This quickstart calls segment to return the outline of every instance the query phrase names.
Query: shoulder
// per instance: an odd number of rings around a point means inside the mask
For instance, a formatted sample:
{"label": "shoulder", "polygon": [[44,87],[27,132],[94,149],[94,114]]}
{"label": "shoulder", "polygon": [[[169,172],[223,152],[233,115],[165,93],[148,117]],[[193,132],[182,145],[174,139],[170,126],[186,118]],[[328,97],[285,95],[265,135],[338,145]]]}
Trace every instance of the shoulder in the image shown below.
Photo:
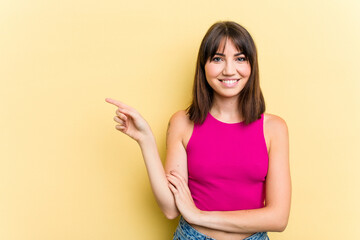
{"label": "shoulder", "polygon": [[276,115],[268,113],[264,113],[264,124],[272,128],[286,128],[287,130],[287,125],[285,120],[282,118]]}
{"label": "shoulder", "polygon": [[185,110],[180,110],[176,112],[171,116],[171,117],[169,121],[169,125],[174,125],[178,127],[185,127],[192,124],[192,122],[187,114]]}
{"label": "shoulder", "polygon": [[276,137],[280,135],[287,135],[288,133],[288,129],[286,121],[282,118],[276,115],[267,113],[264,113],[264,131],[272,138]]}
{"label": "shoulder", "polygon": [[189,118],[188,114],[187,114],[186,110],[181,110],[176,112],[175,112],[171,117],[169,121],[167,133],[167,136],[168,140],[173,137],[180,140],[185,148],[186,148],[188,140],[190,139],[193,130],[194,124]]}
{"label": "shoulder", "polygon": [[191,130],[192,130],[194,124],[193,123],[189,118],[188,114],[187,114],[186,110],[179,110],[172,115],[169,121],[168,127],[168,131],[175,132],[179,133],[179,134],[183,133],[185,134]]}

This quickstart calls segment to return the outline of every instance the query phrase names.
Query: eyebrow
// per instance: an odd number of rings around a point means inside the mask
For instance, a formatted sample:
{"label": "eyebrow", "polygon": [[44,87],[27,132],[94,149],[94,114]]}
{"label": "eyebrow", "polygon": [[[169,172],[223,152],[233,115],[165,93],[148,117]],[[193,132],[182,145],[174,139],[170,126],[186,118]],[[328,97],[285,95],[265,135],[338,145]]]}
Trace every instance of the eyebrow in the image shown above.
{"label": "eyebrow", "polygon": [[[241,52],[240,52],[238,53],[237,53],[233,56],[237,56],[245,54]],[[219,53],[215,53],[215,55],[225,56],[225,54]]]}

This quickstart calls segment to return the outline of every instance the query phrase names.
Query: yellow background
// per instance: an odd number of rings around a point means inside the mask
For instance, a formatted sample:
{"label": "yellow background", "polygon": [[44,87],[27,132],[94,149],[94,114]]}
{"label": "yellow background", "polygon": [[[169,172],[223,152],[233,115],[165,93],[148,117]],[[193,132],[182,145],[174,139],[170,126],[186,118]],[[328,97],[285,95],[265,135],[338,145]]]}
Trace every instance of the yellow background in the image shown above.
{"label": "yellow background", "polygon": [[356,239],[360,235],[359,222],[359,207],[360,189],[358,175],[360,167],[359,142],[360,126],[360,75],[359,71],[360,41],[360,4],[358,0],[252,1],[231,0],[225,1],[164,1],[67,0],[63,1],[31,0],[0,0],[0,110],[0,240],[117,239],[170,239],[177,223],[166,219],[157,206],[152,194],[139,148],[134,141],[114,129],[115,108],[103,100],[108,97],[121,100],[138,109],[151,125],[157,140],[161,156],[165,157],[165,134],[168,120],[175,111],[186,108],[190,101],[195,61],[200,42],[210,25],[219,20],[232,20],[240,23],[250,31],[258,47],[262,87],[267,105],[267,112],[282,116],[287,122],[290,133],[290,157],[293,189],[291,215],[287,229],[282,233],[269,233],[271,240],[330,239]]}

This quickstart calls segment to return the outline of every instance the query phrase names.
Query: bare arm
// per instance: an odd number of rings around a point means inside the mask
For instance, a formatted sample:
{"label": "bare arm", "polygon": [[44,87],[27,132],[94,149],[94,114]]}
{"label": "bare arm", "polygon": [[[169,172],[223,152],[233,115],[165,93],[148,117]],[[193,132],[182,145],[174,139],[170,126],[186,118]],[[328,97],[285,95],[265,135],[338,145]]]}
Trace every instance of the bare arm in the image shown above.
{"label": "bare arm", "polygon": [[267,231],[274,232],[282,231],[286,228],[289,216],[291,196],[291,184],[289,163],[288,142],[288,132],[286,124],[280,117],[272,116],[267,127],[269,128],[270,140],[269,165],[268,174],[266,180],[266,203],[264,208],[248,210],[230,211],[201,211],[192,204],[192,199],[189,199],[190,192],[184,183],[183,179],[175,173],[168,176],[169,181],[174,185],[171,188],[175,196],[177,205],[184,218],[189,222],[196,225],[228,232],[236,232],[243,233]]}
{"label": "bare arm", "polygon": [[[166,158],[165,167],[166,174],[168,174],[172,171],[175,171],[183,178],[187,185],[188,180],[187,161],[187,155],[185,147],[185,143],[190,137],[192,128],[192,124],[187,115],[185,111],[179,111],[173,115],[170,120],[167,133],[167,154]],[[171,192],[175,208],[171,212],[170,218],[172,219],[177,217],[180,213],[177,208],[173,194]],[[169,188],[169,181],[168,186]]]}
{"label": "bare arm", "polygon": [[[148,174],[151,186],[157,202],[162,211],[167,218],[172,219],[176,217],[179,213],[176,206],[173,195],[168,186],[168,181],[165,174],[165,170],[162,164],[158,151],[155,139],[149,125],[137,111],[131,107],[124,104],[124,103],[108,98],[106,101],[118,107],[114,119],[118,124],[115,128],[137,141],[141,149]],[[170,172],[173,168],[182,173],[184,177],[188,177],[183,172],[183,166],[179,163],[174,163],[175,158],[176,160],[177,152],[176,148],[179,140],[181,141],[175,128],[177,124],[172,128],[169,127],[167,141],[169,155],[167,156],[166,165]]]}
{"label": "bare arm", "polygon": [[168,181],[166,178],[165,171],[158,153],[157,146],[155,140],[153,136],[152,136],[139,142],[139,146],[140,146],[146,167],[151,186],[157,202],[162,211],[167,218],[171,219],[175,218],[178,214],[177,208],[172,194],[168,187]]}

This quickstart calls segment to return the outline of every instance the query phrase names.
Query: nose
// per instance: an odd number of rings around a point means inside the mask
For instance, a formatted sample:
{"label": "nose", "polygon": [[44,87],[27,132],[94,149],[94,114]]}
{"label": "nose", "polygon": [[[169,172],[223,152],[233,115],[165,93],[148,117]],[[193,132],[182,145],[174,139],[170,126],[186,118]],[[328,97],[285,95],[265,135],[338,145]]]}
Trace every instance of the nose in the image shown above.
{"label": "nose", "polygon": [[234,63],[232,62],[234,61],[226,61],[223,69],[223,75],[234,75],[236,72],[236,68]]}

